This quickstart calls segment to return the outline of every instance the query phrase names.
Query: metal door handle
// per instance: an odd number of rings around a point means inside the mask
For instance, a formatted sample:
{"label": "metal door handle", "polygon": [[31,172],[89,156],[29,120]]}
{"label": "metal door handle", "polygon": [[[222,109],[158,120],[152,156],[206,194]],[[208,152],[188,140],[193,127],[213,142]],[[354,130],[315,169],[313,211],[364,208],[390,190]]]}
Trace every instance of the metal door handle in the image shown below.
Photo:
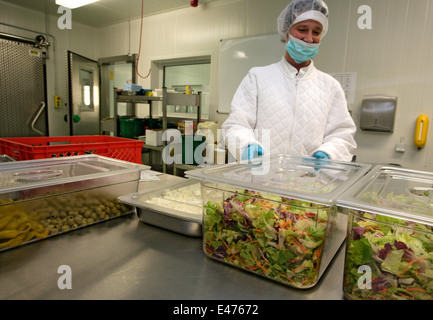
{"label": "metal door handle", "polygon": [[31,129],[35,132],[42,136],[43,136],[46,134],[42,132],[34,127],[36,122],[40,116],[46,105],[45,106],[45,102],[42,101],[40,105],[40,108],[38,112],[35,117],[31,123]]}

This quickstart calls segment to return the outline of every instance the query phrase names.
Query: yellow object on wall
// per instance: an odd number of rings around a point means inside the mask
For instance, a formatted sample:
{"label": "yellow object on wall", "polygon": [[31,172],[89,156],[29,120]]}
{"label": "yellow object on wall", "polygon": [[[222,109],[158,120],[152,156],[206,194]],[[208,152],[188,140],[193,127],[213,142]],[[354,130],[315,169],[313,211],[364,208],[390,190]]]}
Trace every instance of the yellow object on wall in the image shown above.
{"label": "yellow object on wall", "polygon": [[54,103],[55,108],[59,109],[61,106],[61,100],[60,96],[55,96],[54,99],[55,105]]}
{"label": "yellow object on wall", "polygon": [[424,147],[426,143],[428,130],[429,121],[429,117],[426,115],[421,115],[417,118],[415,134],[415,138],[414,142],[416,147],[420,148]]}

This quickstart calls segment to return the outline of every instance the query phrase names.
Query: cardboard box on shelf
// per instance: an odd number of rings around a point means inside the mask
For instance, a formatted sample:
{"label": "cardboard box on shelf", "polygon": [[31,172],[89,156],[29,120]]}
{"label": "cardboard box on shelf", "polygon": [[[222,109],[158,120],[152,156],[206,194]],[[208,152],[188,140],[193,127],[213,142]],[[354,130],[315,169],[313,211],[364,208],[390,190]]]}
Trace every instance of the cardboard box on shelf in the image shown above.
{"label": "cardboard box on shelf", "polygon": [[146,132],[146,143],[147,145],[158,146],[162,146],[163,144],[162,140],[163,130],[161,129],[147,129]]}

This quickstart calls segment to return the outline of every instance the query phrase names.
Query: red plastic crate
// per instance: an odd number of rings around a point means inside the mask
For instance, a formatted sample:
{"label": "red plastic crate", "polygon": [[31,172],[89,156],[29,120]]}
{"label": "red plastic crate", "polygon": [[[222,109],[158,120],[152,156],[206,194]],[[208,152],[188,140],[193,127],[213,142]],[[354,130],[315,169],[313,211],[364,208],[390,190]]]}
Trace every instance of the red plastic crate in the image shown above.
{"label": "red plastic crate", "polygon": [[0,154],[5,154],[18,161],[27,160],[72,156],[90,154],[96,154],[108,157],[135,163],[142,164],[141,158],[143,141],[125,138],[114,137],[102,135],[93,135],[91,136],[72,136],[50,137],[28,137],[6,138],[0,138]]}

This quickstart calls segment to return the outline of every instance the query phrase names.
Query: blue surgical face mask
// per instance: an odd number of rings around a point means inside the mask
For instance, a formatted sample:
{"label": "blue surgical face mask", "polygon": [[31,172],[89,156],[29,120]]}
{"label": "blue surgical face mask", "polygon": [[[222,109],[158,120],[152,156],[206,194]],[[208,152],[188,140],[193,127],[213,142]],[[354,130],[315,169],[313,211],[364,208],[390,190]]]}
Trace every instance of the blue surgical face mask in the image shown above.
{"label": "blue surgical face mask", "polygon": [[299,64],[307,61],[313,58],[318,53],[319,49],[319,43],[308,43],[294,37],[290,36],[291,37],[286,45],[286,49],[295,62]]}

